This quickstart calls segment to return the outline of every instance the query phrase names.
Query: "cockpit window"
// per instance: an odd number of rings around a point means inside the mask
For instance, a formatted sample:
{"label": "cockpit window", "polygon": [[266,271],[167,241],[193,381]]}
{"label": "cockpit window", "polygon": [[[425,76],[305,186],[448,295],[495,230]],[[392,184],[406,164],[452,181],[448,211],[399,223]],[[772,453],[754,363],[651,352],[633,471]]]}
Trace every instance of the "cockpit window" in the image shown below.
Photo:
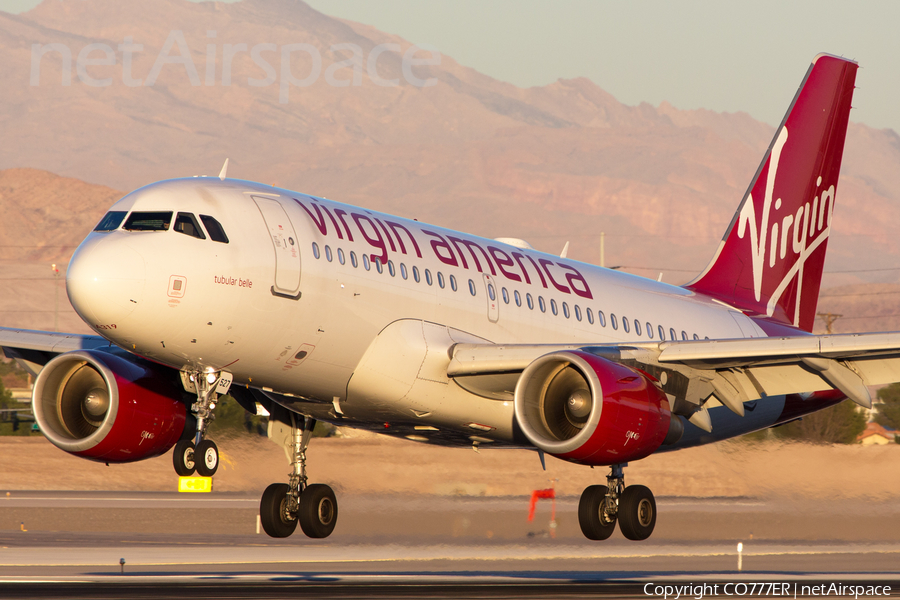
{"label": "cockpit window", "polygon": [[94,229],[94,231],[112,231],[118,228],[124,219],[128,211],[110,211],[105,215]]}
{"label": "cockpit window", "polygon": [[207,239],[194,215],[190,213],[179,212],[176,217],[174,228],[175,231],[181,233],[200,239]]}
{"label": "cockpit window", "polygon": [[207,215],[202,215],[201,213],[200,218],[204,225],[210,237],[213,241],[227,244],[229,241],[221,225],[214,217]]}
{"label": "cockpit window", "polygon": [[124,226],[124,230],[135,231],[167,231],[171,222],[173,213],[169,212],[133,212],[128,218]]}

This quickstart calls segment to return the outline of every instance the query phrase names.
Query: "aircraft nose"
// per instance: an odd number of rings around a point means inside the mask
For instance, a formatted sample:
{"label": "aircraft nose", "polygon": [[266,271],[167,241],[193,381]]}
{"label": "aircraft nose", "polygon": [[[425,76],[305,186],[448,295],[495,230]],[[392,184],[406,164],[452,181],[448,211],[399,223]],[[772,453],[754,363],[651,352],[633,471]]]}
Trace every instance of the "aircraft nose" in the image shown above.
{"label": "aircraft nose", "polygon": [[66,289],[71,303],[81,318],[94,328],[115,329],[142,303],[145,280],[145,263],[141,254],[122,241],[105,238],[90,240],[76,250],[67,270]]}

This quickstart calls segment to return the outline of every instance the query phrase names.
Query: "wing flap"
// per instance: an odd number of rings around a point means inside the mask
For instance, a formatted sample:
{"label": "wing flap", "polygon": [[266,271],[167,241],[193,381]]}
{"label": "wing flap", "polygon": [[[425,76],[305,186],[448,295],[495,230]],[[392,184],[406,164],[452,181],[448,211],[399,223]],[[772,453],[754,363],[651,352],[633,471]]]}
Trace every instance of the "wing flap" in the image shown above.
{"label": "wing flap", "polygon": [[732,361],[745,364],[753,361],[776,362],[780,359],[819,355],[829,358],[846,358],[873,355],[900,354],[900,331],[890,333],[854,334],[769,338],[758,338],[672,342],[660,343],[659,361],[703,364],[721,363]]}

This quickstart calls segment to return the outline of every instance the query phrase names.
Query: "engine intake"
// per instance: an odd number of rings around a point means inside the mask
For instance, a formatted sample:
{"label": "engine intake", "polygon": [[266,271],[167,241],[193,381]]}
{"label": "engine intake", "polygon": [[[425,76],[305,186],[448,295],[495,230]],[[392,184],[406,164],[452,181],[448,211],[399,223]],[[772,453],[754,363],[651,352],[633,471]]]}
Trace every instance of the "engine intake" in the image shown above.
{"label": "engine intake", "polygon": [[131,462],[159,455],[169,450],[181,438],[187,419],[187,408],[180,402],[181,392],[153,366],[104,352],[92,351],[76,351],[59,355],[46,364],[35,381],[32,404],[36,422],[49,441],[61,449],[81,457],[104,462]]}
{"label": "engine intake", "polygon": [[526,438],[538,448],[554,456],[577,463],[593,465],[609,465],[643,458],[655,451],[663,443],[672,428],[681,425],[677,418],[672,419],[668,399],[642,372],[583,351],[566,351],[548,354],[533,361],[522,373],[515,390],[515,416]]}

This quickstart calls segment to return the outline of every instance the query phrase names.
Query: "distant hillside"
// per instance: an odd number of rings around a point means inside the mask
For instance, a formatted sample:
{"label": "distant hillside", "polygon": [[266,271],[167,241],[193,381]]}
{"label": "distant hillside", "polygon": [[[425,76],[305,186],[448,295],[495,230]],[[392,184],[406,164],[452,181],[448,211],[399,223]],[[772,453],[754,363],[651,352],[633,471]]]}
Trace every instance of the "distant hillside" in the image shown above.
{"label": "distant hillside", "polygon": [[[230,175],[280,185],[485,235],[525,237],[540,249],[557,253],[571,240],[570,257],[599,262],[598,233],[607,232],[606,263],[678,284],[692,278],[710,259],[774,131],[744,114],[680,111],[667,104],[625,106],[587,79],[561,80],[543,87],[523,89],[492,79],[443,55],[438,65],[403,66],[409,42],[367,26],[324,16],[298,0],[246,0],[236,3],[98,0],[48,1],[19,16],[0,13],[0,92],[5,110],[0,120],[0,168],[35,167],[124,190],[169,177],[217,173],[225,157],[231,158]],[[824,284],[900,283],[900,241],[893,232],[900,218],[900,139],[895,132],[851,124]],[[113,196],[97,193],[73,226],[62,212],[48,216],[52,232],[35,257],[51,256],[43,248],[76,240],[75,230],[100,214]],[[62,71],[67,51],[74,61],[92,43],[91,60],[104,61],[104,46],[116,53],[114,66],[94,65]],[[8,240],[37,221],[0,222],[0,239]],[[119,47],[128,38],[143,49],[133,52],[128,73]],[[49,45],[37,64],[32,59],[32,45]],[[289,74],[297,81],[310,76],[308,87],[284,85]],[[783,98],[786,108],[794,90],[766,90]],[[417,87],[411,80],[434,79],[433,87]],[[357,47],[357,71],[347,64]],[[281,69],[286,47],[291,68]],[[798,84],[807,66],[796,65]],[[309,52],[322,59],[317,72]],[[146,86],[160,60],[156,81]],[[308,44],[293,53],[287,44]],[[207,66],[207,45],[216,57]]]}
{"label": "distant hillside", "polygon": [[0,171],[0,204],[2,211],[0,222],[0,263],[31,261],[66,263],[74,250],[112,204],[124,194],[105,186],[89,184],[71,177],[63,177],[37,169],[19,168]]}

